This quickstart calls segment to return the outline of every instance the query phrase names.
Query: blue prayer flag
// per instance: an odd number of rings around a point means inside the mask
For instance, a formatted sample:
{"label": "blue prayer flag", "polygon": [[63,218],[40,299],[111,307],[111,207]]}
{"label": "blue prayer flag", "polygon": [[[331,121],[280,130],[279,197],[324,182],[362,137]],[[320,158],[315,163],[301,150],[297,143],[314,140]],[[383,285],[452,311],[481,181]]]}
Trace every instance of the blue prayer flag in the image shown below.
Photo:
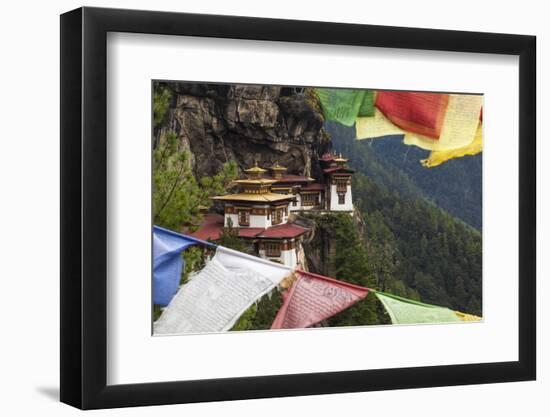
{"label": "blue prayer flag", "polygon": [[213,244],[190,237],[156,226],[153,226],[153,303],[163,306],[167,305],[175,294],[177,292],[184,264],[181,254],[187,247],[196,244],[203,244],[209,246],[216,247]]}

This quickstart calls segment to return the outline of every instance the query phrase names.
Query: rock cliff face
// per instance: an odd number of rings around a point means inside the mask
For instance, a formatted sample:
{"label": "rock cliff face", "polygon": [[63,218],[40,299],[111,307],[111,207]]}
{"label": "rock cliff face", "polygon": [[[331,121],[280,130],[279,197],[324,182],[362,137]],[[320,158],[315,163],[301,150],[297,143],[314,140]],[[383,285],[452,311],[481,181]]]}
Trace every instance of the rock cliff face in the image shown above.
{"label": "rock cliff face", "polygon": [[316,177],[320,175],[319,157],[331,148],[330,140],[323,127],[324,121],[317,101],[308,95],[290,88],[271,86],[198,84],[194,83],[162,83],[172,91],[171,100],[165,121],[154,133],[158,136],[165,130],[171,130],[177,135],[181,150],[188,150],[191,155],[191,163],[196,176],[213,175],[219,172],[224,163],[232,160],[236,161],[241,171],[253,165],[256,161],[265,168],[277,160],[281,165],[288,167],[288,173],[306,175]]}
{"label": "rock cliff face", "polygon": [[[334,258],[337,249],[335,245],[337,231],[330,221],[330,217],[349,216],[349,214],[337,213],[316,215],[315,213],[311,212],[297,216],[297,223],[310,228],[312,231],[302,243],[305,260],[304,265],[307,265],[308,271],[331,277],[337,276],[336,265],[329,261]],[[366,235],[366,226],[360,213],[355,208],[351,215],[355,228],[362,239]]]}
{"label": "rock cliff face", "polygon": [[[189,152],[191,165],[196,178],[215,175],[221,171],[223,164],[235,160],[242,176],[243,170],[250,167],[257,161],[259,165],[265,168],[276,162],[288,168],[288,174],[306,175],[319,179],[323,176],[318,158],[332,148],[331,140],[324,127],[324,119],[317,99],[311,96],[308,91],[297,91],[291,88],[273,86],[227,85],[165,82],[160,84],[171,91],[171,100],[163,122],[154,133],[158,137],[167,131],[175,132],[180,150]],[[335,253],[331,244],[335,231],[328,226],[319,226],[316,220],[292,214],[291,221],[309,228],[311,232],[299,247],[298,254],[302,267],[313,272],[334,276],[334,268],[327,262]]]}

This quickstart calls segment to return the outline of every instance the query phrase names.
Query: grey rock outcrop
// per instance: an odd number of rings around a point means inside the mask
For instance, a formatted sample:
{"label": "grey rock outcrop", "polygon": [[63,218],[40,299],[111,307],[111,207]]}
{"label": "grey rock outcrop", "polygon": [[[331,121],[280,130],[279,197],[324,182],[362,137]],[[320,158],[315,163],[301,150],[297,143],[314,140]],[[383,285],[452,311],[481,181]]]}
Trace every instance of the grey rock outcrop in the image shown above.
{"label": "grey rock outcrop", "polygon": [[197,177],[214,175],[220,171],[224,163],[234,159],[241,171],[251,166],[257,161],[261,166],[266,167],[277,161],[288,168],[288,173],[319,177],[321,173],[318,160],[321,155],[330,149],[330,140],[323,127],[324,119],[316,101],[304,94],[297,94],[295,89],[275,86],[199,84],[195,83],[163,83],[172,91],[172,99],[164,122],[155,135],[169,129],[177,135],[180,149],[189,151],[191,156],[191,165]]}

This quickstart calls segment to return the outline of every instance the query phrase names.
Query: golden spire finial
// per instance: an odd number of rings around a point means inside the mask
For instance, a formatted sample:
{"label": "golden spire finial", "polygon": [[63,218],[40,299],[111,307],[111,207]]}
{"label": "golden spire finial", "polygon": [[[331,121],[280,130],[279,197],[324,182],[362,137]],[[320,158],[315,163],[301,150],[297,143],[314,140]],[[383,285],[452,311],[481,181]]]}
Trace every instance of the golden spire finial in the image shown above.
{"label": "golden spire finial", "polygon": [[267,170],[265,170],[260,167],[259,166],[257,161],[255,161],[254,164],[254,166],[248,169],[244,170],[244,172],[250,176],[252,178],[258,178]]}
{"label": "golden spire finial", "polygon": [[348,159],[344,158],[341,153],[335,159],[334,157],[334,162],[339,165],[342,166],[347,162],[348,162]]}
{"label": "golden spire finial", "polygon": [[278,179],[282,177],[282,173],[286,171],[288,169],[285,167],[280,165],[277,159],[275,162],[270,168],[272,172],[273,177]]}

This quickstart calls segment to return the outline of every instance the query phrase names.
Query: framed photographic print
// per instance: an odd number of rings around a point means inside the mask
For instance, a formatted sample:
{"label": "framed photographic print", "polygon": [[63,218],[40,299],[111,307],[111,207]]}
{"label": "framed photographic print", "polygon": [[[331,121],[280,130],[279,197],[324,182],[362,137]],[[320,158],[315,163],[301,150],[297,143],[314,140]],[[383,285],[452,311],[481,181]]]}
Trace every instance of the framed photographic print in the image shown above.
{"label": "framed photographic print", "polygon": [[61,401],[85,409],[533,380],[536,374],[535,259],[535,38],[530,36],[111,9],[82,8],[61,15]]}

